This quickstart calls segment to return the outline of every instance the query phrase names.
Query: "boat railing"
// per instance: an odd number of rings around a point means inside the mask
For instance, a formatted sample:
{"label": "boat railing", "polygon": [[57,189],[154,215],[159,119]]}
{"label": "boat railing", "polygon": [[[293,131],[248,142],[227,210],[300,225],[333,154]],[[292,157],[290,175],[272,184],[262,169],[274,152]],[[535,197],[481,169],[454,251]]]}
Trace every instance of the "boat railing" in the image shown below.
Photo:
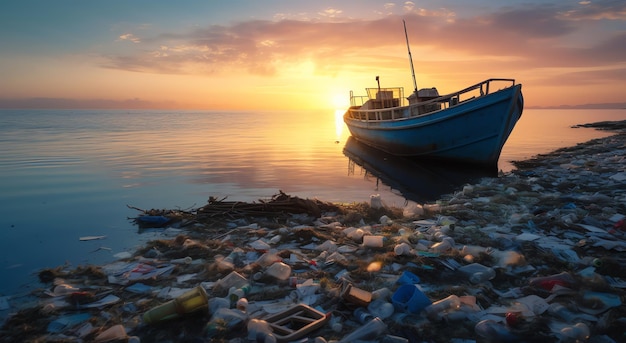
{"label": "boat railing", "polygon": [[368,99],[369,101],[369,97],[367,96],[355,96],[353,93],[353,91],[350,91],[350,105],[353,106],[363,106]]}
{"label": "boat railing", "polygon": [[[351,107],[349,111],[349,116],[354,119],[369,121],[392,120],[412,117],[447,109],[457,106],[463,103],[495,92],[515,85],[515,79],[491,78],[468,87],[459,91],[428,100],[414,103],[407,106],[398,105],[381,108],[371,108],[368,106],[364,106],[371,97],[365,96],[355,96],[350,91]],[[402,104],[403,97],[397,103]]]}

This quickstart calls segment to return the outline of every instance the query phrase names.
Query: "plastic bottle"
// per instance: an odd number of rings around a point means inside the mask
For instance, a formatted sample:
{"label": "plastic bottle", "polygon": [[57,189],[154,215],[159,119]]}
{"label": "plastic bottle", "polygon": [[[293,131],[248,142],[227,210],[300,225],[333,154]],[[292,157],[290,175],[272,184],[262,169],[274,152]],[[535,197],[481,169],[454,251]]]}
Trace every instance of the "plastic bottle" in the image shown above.
{"label": "plastic bottle", "polygon": [[187,256],[187,257],[176,259],[171,260],[170,262],[176,264],[190,264],[194,261],[193,260],[191,257]]}
{"label": "plastic bottle", "polygon": [[461,302],[459,297],[453,294],[443,299],[434,302],[430,305],[423,309],[427,316],[431,319],[439,319],[441,315],[445,312],[449,310],[456,310],[460,308]]}
{"label": "plastic bottle", "polygon": [[386,335],[379,341],[382,343],[409,343],[409,341],[407,338],[396,336],[390,335]]}
{"label": "plastic bottle", "polygon": [[392,294],[391,290],[389,288],[385,287],[379,289],[377,289],[371,292],[372,298],[372,299],[377,300],[375,299],[380,299],[384,300],[389,299]]}
{"label": "plastic bottle", "polygon": [[435,252],[442,253],[452,249],[453,248],[455,243],[453,239],[450,237],[444,237],[441,242],[436,243],[431,246],[430,249],[431,250]]}
{"label": "plastic bottle", "polygon": [[238,299],[235,305],[236,309],[241,310],[239,311],[246,312],[248,309],[248,300],[245,298],[242,298]]}
{"label": "plastic bottle", "polygon": [[378,317],[384,320],[392,315],[395,311],[393,304],[383,299],[378,299],[371,301],[367,308],[369,312],[375,317]]}
{"label": "plastic bottle", "polygon": [[574,313],[570,311],[564,306],[558,303],[552,303],[548,309],[549,313],[550,313],[565,321],[570,323],[574,321],[577,317]]}
{"label": "plastic bottle", "polygon": [[586,324],[582,323],[577,323],[577,324],[563,328],[560,332],[563,336],[576,342],[581,342],[585,341],[589,338],[590,334],[589,328]]}
{"label": "plastic bottle", "polygon": [[230,288],[228,294],[231,304],[231,306],[235,304],[239,299],[244,298],[249,295],[251,289],[250,285],[246,285],[239,288],[233,287]]}
{"label": "plastic bottle", "polygon": [[598,268],[602,267],[603,261],[602,259],[594,257],[589,256],[585,256],[580,260],[580,264],[584,265],[591,266]]}
{"label": "plastic bottle", "polygon": [[232,251],[229,255],[225,257],[221,256],[216,256],[216,265],[219,271],[229,271],[234,269],[236,260],[238,258],[238,254],[236,251]]}
{"label": "plastic bottle", "polygon": [[368,322],[358,328],[346,336],[341,339],[338,343],[352,343],[358,340],[369,340],[378,339],[387,329],[387,325],[379,318],[374,318]]}
{"label": "plastic bottle", "polygon": [[575,286],[576,282],[570,273],[566,272],[562,272],[562,273],[546,276],[532,278],[529,280],[529,284],[534,287],[539,287],[544,289],[550,291],[557,285],[569,288],[573,288]]}
{"label": "plastic bottle", "polygon": [[228,275],[221,279],[216,282],[213,287],[213,291],[217,293],[225,293],[232,287],[236,287],[238,288],[248,284],[249,281],[242,275],[235,271],[231,271]]}
{"label": "plastic bottle", "polygon": [[264,338],[260,342],[267,341],[267,336],[272,334],[272,330],[268,322],[264,320],[253,318],[248,321],[247,328],[248,336],[248,340],[253,341],[259,342],[259,338]]}
{"label": "plastic bottle", "polygon": [[374,316],[365,309],[366,308],[360,307],[354,311],[354,315],[357,320],[362,324],[364,324],[368,322],[374,318]]}
{"label": "plastic bottle", "polygon": [[218,334],[222,330],[226,330],[231,329],[241,324],[245,323],[247,319],[247,315],[243,312],[236,309],[220,308],[212,315],[211,320],[207,324],[205,328],[205,335],[208,337],[213,337]]}
{"label": "plastic bottle", "polygon": [[212,297],[208,299],[209,314],[213,315],[219,308],[230,308],[231,304],[229,299],[228,298],[216,297]]}
{"label": "plastic bottle", "polygon": [[475,325],[475,333],[485,341],[488,342],[515,342],[519,341],[519,337],[513,334],[506,326],[493,320],[487,319],[479,322]]}
{"label": "plastic bottle", "polygon": [[197,286],[174,299],[165,303],[155,307],[144,313],[143,318],[144,323],[150,324],[171,319],[177,318],[184,314],[208,308],[208,296],[205,290],[202,286]]}
{"label": "plastic bottle", "polygon": [[288,280],[291,274],[291,267],[283,262],[276,262],[272,264],[272,265],[265,269],[265,271],[256,273],[252,276],[253,280],[261,282],[269,282],[278,280],[280,281],[284,281]]}
{"label": "plastic bottle", "polygon": [[459,268],[458,271],[464,274],[469,278],[470,282],[477,284],[482,283],[488,281],[492,279],[497,275],[494,269],[483,265],[478,263],[471,263],[473,264],[466,265]]}
{"label": "plastic bottle", "polygon": [[460,253],[463,255],[470,255],[474,257],[479,257],[481,253],[489,254],[492,250],[491,248],[486,248],[481,246],[473,245],[464,245],[461,250]]}
{"label": "plastic bottle", "polygon": [[268,251],[261,255],[256,261],[259,265],[263,267],[267,267],[274,263],[282,260],[275,251]]}

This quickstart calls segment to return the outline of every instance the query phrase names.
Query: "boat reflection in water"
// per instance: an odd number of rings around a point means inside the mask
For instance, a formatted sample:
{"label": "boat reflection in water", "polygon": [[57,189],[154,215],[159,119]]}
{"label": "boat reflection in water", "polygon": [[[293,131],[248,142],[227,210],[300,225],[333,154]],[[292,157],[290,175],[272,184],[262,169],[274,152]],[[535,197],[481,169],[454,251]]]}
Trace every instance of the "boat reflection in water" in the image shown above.
{"label": "boat reflection in water", "polygon": [[431,160],[402,157],[389,154],[359,142],[350,135],[342,151],[350,160],[350,172],[353,172],[354,164],[361,166],[370,175],[376,176],[377,180],[388,186],[393,190],[399,191],[406,200],[422,203],[439,199],[442,195],[452,193],[460,189],[465,184],[474,183],[483,177],[497,177],[497,168],[484,168],[473,165]]}

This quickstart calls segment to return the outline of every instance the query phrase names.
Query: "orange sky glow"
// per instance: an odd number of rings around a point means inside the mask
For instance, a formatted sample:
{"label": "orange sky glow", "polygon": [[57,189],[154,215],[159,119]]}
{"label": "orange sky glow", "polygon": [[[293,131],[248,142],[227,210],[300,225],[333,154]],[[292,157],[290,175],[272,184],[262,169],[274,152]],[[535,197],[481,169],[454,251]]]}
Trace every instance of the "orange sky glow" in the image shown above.
{"label": "orange sky glow", "polygon": [[110,8],[97,2],[41,2],[41,7],[12,4],[0,15],[0,76],[0,107],[147,108],[260,110],[265,109],[331,109],[347,107],[350,89],[358,95],[364,94],[364,88],[376,86],[375,76],[380,76],[381,86],[403,86],[407,96],[413,87],[402,21],[406,22],[418,87],[437,87],[442,94],[491,78],[513,78],[522,83],[527,107],[626,102],[626,3],[619,1],[565,1],[513,2],[500,5],[478,0],[472,7],[462,1],[409,1],[393,2],[365,1],[355,4],[327,1],[300,4],[296,2],[270,1],[263,7],[253,1],[238,0],[227,4],[193,1],[183,8],[162,4],[141,9],[150,2],[140,1],[122,6],[121,2],[107,2]]}

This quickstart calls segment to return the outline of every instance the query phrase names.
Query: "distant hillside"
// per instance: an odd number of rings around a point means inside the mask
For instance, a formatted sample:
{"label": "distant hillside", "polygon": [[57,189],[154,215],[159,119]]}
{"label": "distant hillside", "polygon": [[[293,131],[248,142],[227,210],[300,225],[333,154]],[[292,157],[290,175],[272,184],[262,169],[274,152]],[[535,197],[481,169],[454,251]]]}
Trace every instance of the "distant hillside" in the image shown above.
{"label": "distant hillside", "polygon": [[525,108],[532,109],[626,109],[626,102],[622,103],[601,103],[593,104],[571,105],[547,106],[528,106]]}

